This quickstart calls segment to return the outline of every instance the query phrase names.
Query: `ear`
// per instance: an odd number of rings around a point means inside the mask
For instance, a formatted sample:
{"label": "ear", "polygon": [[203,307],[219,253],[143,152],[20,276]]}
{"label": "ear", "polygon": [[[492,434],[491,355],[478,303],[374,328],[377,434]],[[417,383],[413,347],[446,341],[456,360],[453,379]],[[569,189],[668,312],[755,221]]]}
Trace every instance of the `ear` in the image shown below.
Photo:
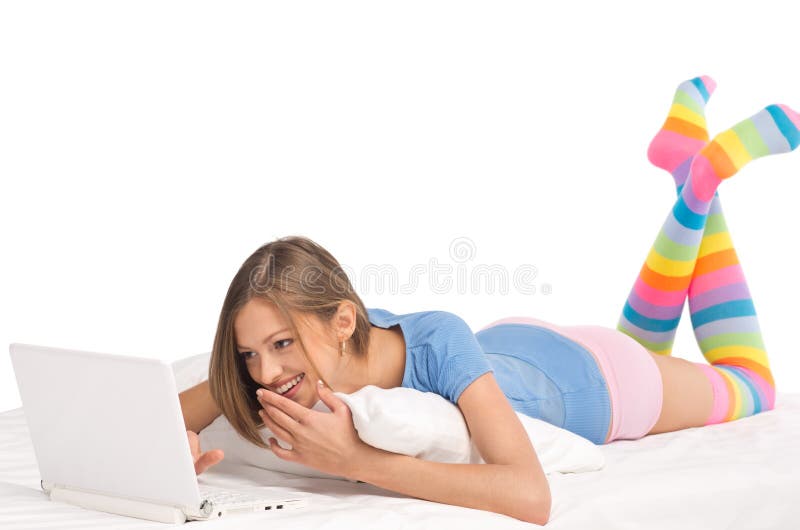
{"label": "ear", "polygon": [[333,318],[332,323],[334,331],[338,337],[345,336],[343,337],[349,338],[353,333],[355,329],[357,320],[357,313],[355,304],[349,300],[342,300],[339,304],[337,311]]}

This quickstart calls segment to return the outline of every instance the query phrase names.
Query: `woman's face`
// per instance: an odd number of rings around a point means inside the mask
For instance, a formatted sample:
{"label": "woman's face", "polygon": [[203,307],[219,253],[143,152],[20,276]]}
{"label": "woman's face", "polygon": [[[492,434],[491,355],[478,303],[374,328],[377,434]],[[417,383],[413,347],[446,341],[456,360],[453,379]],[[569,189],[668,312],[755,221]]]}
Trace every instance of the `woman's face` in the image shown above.
{"label": "woman's face", "polygon": [[[320,378],[301,351],[300,343],[293,334],[288,323],[274,304],[259,298],[252,298],[240,311],[234,321],[234,328],[238,353],[244,361],[251,378],[264,388],[283,394],[288,398],[310,408],[319,400],[315,382]],[[319,319],[312,315],[293,315],[309,356],[331,384],[333,375],[337,373],[338,365],[337,339]],[[300,374],[304,374],[299,384],[283,393],[287,382],[294,382]]]}

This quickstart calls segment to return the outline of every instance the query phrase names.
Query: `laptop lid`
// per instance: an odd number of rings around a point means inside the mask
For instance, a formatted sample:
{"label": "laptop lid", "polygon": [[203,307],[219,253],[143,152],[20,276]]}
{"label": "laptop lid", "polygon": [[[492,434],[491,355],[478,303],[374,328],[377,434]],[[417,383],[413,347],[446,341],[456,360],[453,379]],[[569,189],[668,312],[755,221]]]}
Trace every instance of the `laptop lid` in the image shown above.
{"label": "laptop lid", "polygon": [[104,494],[197,509],[201,500],[171,365],[161,360],[90,352],[18,343],[11,343],[10,354],[42,479],[62,487],[78,488]]}

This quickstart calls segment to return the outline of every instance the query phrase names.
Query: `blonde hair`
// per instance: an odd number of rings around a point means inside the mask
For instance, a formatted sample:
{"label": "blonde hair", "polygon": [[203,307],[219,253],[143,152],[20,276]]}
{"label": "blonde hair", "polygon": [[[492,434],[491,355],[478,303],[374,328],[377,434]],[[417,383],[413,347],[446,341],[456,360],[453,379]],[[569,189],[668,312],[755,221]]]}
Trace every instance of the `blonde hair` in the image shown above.
{"label": "blonde hair", "polygon": [[329,324],[343,300],[350,300],[356,307],[356,325],[346,350],[358,358],[368,352],[370,324],[365,306],[356,293],[338,261],[322,246],[303,236],[287,236],[263,245],[245,260],[231,282],[223,303],[214,340],[209,368],[209,383],[211,395],[222,413],[233,427],[243,438],[260,447],[269,449],[262,439],[258,430],[264,425],[257,412],[261,407],[254,394],[260,386],[250,376],[243,357],[237,352],[234,325],[235,319],[242,307],[254,298],[261,298],[275,305],[286,320],[304,356],[326,385],[329,385],[309,356],[298,332],[293,316],[311,316]]}

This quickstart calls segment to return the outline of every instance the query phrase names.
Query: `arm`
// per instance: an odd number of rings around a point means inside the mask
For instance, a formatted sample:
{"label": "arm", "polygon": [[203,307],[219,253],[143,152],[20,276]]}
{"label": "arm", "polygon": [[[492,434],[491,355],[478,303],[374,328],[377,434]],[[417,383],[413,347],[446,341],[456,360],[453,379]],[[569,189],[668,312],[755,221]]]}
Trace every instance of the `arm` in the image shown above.
{"label": "arm", "polygon": [[198,433],[213,422],[221,413],[211,395],[208,380],[207,380],[179,394],[179,399],[186,429]]}
{"label": "arm", "polygon": [[524,521],[542,525],[546,524],[550,516],[551,500],[549,485],[538,458],[527,434],[507,399],[497,384],[492,373],[486,373],[478,378],[464,390],[458,400],[458,404],[466,420],[471,436],[486,464],[452,464],[431,462],[370,447],[369,451],[353,473],[355,478],[382,488],[432,501],[501,513]]}

